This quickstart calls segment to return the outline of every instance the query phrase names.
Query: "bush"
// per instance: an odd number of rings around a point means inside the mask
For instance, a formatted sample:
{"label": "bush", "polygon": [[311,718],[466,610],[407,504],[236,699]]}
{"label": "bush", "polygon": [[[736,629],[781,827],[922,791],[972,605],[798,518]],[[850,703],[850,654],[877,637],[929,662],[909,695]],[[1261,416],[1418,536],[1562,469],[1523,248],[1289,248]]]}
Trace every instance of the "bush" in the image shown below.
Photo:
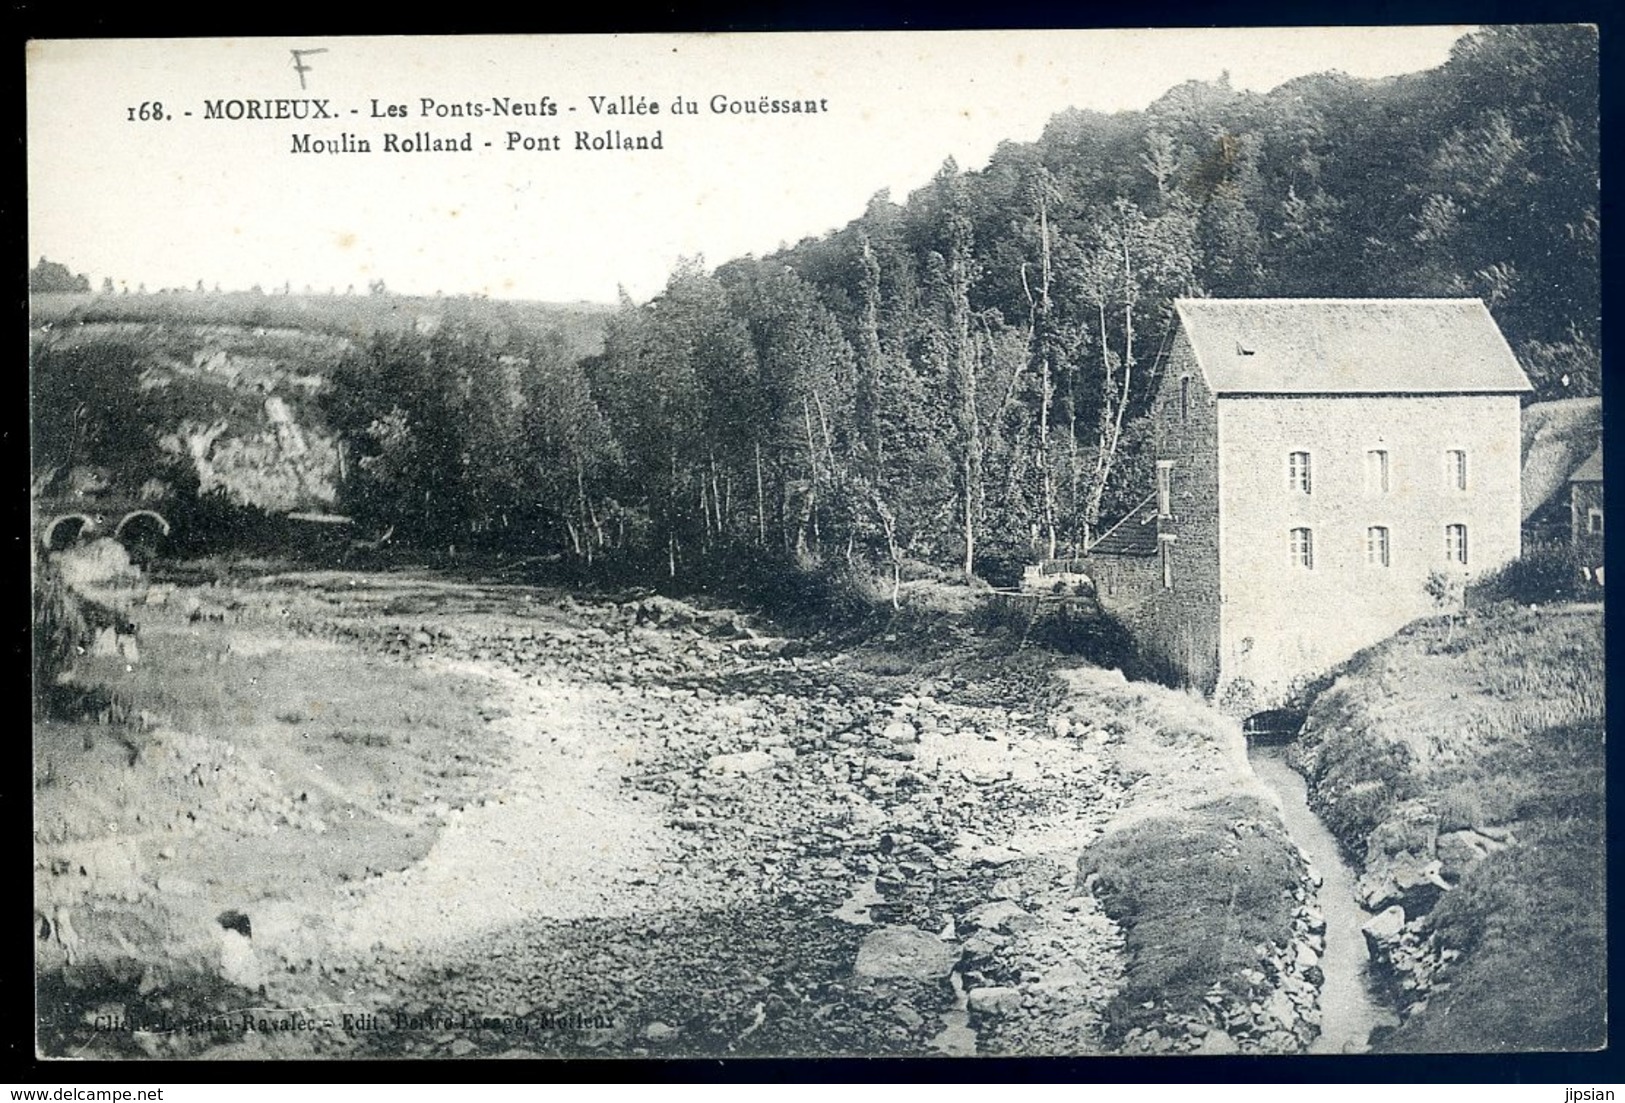
{"label": "bush", "polygon": [[90,629],[85,616],[83,602],[66,583],[53,563],[41,562],[36,572],[33,591],[33,672],[36,707],[49,699],[51,688],[70,667],[76,657],[90,642]]}
{"label": "bush", "polygon": [[1476,581],[1467,588],[1468,602],[1479,605],[1508,601],[1524,604],[1533,604],[1600,599],[1603,590],[1588,573],[1595,555],[1568,543],[1532,547],[1524,555]]}

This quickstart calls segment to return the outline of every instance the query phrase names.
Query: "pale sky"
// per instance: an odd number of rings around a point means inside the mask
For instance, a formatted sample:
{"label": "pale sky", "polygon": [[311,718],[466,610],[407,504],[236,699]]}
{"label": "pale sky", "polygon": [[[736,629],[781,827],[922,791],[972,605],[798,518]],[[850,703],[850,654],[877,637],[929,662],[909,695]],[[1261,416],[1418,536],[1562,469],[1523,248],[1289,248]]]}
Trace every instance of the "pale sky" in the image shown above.
{"label": "pale sky", "polygon": [[[658,292],[678,257],[702,253],[710,265],[826,232],[852,220],[882,187],[900,202],[952,155],[965,170],[983,167],[1001,140],[1032,141],[1053,115],[1071,106],[1108,112],[1143,108],[1176,83],[1229,73],[1234,87],[1264,92],[1301,74],[1331,70],[1372,78],[1441,65],[1466,27],[765,34],[735,35],[68,41],[31,43],[28,56],[29,249],[92,277],[167,286],[358,287],[380,278],[402,293],[481,292],[504,298],[613,301],[619,283],[641,301]],[[206,100],[323,98],[336,119],[310,122],[205,120]],[[490,105],[496,97],[557,104],[558,115],[527,118],[424,117],[421,103]],[[736,100],[817,99],[828,111],[810,115],[715,114],[709,104],[718,94]],[[575,151],[575,133],[662,136],[658,152]],[[383,135],[419,134],[472,141],[471,153],[383,152]],[[612,117],[594,112],[591,96],[643,97],[661,107],[660,115]],[[293,153],[295,134],[338,143],[344,133],[371,142],[371,154]],[[506,151],[509,130],[562,145],[558,152]],[[160,101],[169,121],[129,121],[130,109]],[[371,118],[375,101],[405,105],[407,118]],[[290,50],[326,50],[305,55],[304,92]],[[677,97],[696,102],[700,114],[671,115]]]}

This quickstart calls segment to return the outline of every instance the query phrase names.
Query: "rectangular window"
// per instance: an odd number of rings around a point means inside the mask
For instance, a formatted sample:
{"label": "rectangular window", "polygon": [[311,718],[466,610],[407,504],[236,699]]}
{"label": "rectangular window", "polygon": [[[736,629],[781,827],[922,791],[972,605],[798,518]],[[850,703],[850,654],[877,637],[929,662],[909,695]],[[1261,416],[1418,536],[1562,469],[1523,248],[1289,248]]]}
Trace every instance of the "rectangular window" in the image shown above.
{"label": "rectangular window", "polygon": [[1308,528],[1293,528],[1290,534],[1291,561],[1293,566],[1306,569],[1313,569],[1313,546],[1312,531]]}
{"label": "rectangular window", "polygon": [[1368,493],[1385,494],[1390,490],[1389,475],[1389,456],[1387,450],[1374,449],[1366,451],[1366,485]]}
{"label": "rectangular window", "polygon": [[1382,526],[1373,526],[1367,528],[1366,541],[1366,558],[1369,565],[1387,568],[1390,564],[1390,551],[1389,528]]}
{"label": "rectangular window", "polygon": [[1446,558],[1449,562],[1461,565],[1467,565],[1468,558],[1467,527],[1462,524],[1452,524],[1445,527]]}
{"label": "rectangular window", "polygon": [[1303,451],[1296,451],[1289,454],[1289,486],[1291,490],[1307,494],[1311,493],[1312,489],[1311,461],[1310,453]]}
{"label": "rectangular window", "polygon": [[1590,508],[1588,512],[1587,525],[1587,532],[1592,535],[1604,535],[1604,514],[1602,510],[1597,508]]}
{"label": "rectangular window", "polygon": [[1174,465],[1173,461],[1157,461],[1157,489],[1158,515],[1159,519],[1167,519],[1172,517],[1171,508],[1171,472]]}
{"label": "rectangular window", "polygon": [[1180,388],[1180,400],[1181,422],[1188,421],[1190,404],[1190,376],[1181,377]]}
{"label": "rectangular window", "polygon": [[1467,454],[1465,450],[1448,450],[1445,454],[1445,478],[1447,490],[1465,491],[1468,487]]}
{"label": "rectangular window", "polygon": [[1159,551],[1161,563],[1163,589],[1168,590],[1173,590],[1172,552],[1174,540],[1173,536],[1164,536],[1159,539]]}

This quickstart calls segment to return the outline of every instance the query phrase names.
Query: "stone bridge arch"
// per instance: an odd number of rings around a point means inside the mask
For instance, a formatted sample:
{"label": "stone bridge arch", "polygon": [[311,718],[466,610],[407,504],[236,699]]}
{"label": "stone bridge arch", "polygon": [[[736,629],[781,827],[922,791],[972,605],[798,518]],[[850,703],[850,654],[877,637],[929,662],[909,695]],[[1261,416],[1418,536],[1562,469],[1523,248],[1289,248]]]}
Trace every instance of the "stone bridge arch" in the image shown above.
{"label": "stone bridge arch", "polygon": [[149,518],[156,523],[162,535],[166,537],[171,533],[170,523],[158,512],[148,509],[137,509],[126,513],[115,528],[113,535],[115,539],[121,539],[125,529],[132,521],[136,521],[141,518]]}
{"label": "stone bridge arch", "polygon": [[1253,713],[1243,720],[1243,731],[1250,743],[1267,744],[1282,744],[1295,741],[1301,733],[1306,720],[1305,714],[1300,710],[1291,708],[1273,708]]}
{"label": "stone bridge arch", "polygon": [[41,535],[42,546],[48,551],[59,551],[69,546],[98,528],[96,519],[88,514],[74,512],[53,517],[46,525]]}

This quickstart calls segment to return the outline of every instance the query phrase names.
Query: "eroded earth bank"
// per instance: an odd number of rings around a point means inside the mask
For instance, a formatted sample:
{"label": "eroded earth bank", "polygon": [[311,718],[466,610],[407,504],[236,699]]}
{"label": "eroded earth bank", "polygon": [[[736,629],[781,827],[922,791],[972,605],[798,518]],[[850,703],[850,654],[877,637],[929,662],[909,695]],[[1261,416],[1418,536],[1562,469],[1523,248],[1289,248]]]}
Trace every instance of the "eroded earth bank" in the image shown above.
{"label": "eroded earth bank", "polygon": [[104,716],[36,725],[36,917],[42,1052],[55,1055],[172,1057],[1185,1052],[1292,1052],[1317,1043],[1324,929],[1311,872],[1247,762],[1241,731],[1194,699],[939,618],[905,621],[858,644],[786,638],[763,619],[646,594],[587,599],[557,590],[416,573],[300,573],[100,587],[95,595],[133,620],[137,636],[107,628],[72,677],[106,692]]}

